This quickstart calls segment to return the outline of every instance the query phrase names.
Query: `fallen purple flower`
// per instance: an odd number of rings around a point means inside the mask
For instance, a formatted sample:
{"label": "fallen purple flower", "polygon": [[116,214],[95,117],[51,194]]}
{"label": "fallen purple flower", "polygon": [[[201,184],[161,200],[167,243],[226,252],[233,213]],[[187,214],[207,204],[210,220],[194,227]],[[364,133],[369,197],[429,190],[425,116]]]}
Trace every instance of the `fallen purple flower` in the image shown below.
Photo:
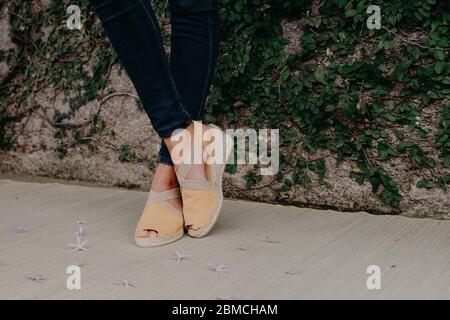
{"label": "fallen purple flower", "polygon": [[28,232],[28,228],[21,226],[17,226],[19,227],[16,227],[14,231],[16,232],[14,233],[24,233]]}
{"label": "fallen purple flower", "polygon": [[216,297],[216,300],[236,300],[236,297],[232,296],[228,296],[229,295],[225,296],[220,296]]}
{"label": "fallen purple flower", "polygon": [[47,279],[45,278],[40,275],[36,275],[34,276],[27,276],[27,280],[28,279],[35,282],[39,283],[43,283],[41,282]]}
{"label": "fallen purple flower", "polygon": [[80,237],[78,236],[76,237],[77,243],[78,244],[68,244],[69,247],[74,248],[70,251],[73,252],[81,251],[86,252],[89,251],[84,247],[88,241],[86,240],[82,241]]}
{"label": "fallen purple flower", "polygon": [[285,271],[285,274],[291,275],[295,275],[299,273],[298,272],[297,270],[287,270],[289,271]]}
{"label": "fallen purple flower", "polygon": [[207,264],[210,269],[211,270],[215,272],[215,276],[217,276],[221,273],[229,273],[229,269],[226,268],[223,264],[217,265],[216,265],[212,263],[209,263]]}
{"label": "fallen purple flower", "polygon": [[278,241],[273,239],[270,237],[271,236],[265,235],[263,239],[260,240],[263,241],[267,243],[276,243],[280,241]]}
{"label": "fallen purple flower", "polygon": [[168,259],[174,260],[178,263],[182,262],[182,260],[186,260],[190,258],[190,255],[185,251],[186,252],[182,252],[176,251],[173,256],[172,256]]}
{"label": "fallen purple flower", "polygon": [[115,285],[119,285],[124,286],[126,290],[129,290],[130,287],[136,288],[136,287],[131,281],[127,280],[119,280],[113,283]]}

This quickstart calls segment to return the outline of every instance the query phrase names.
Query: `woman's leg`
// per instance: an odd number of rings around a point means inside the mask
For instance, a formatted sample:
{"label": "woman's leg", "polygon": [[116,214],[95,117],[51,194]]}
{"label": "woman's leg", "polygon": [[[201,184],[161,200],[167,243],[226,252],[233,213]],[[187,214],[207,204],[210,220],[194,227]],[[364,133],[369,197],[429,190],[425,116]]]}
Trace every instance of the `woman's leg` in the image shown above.
{"label": "woman's leg", "polygon": [[[170,70],[178,92],[183,102],[186,109],[190,114],[193,120],[201,120],[206,99],[212,78],[216,65],[219,46],[219,26],[217,14],[217,0],[170,0],[169,9],[171,16],[171,43]],[[162,163],[172,165],[170,154],[164,142],[162,142],[160,153],[160,159]]]}
{"label": "woman's leg", "polygon": [[176,88],[165,55],[159,27],[156,18],[148,0],[91,0],[94,8],[102,23],[106,33],[122,64],[131,79],[156,132],[162,137],[169,137],[175,129],[186,128],[192,119],[190,114],[184,106]]}
{"label": "woman's leg", "polygon": [[[217,58],[219,43],[219,35],[218,20],[216,10],[216,1],[206,0],[172,0],[170,6],[172,29],[172,40],[171,71],[178,90],[188,111],[191,113],[193,120],[201,120],[204,106]],[[202,237],[208,234],[215,222],[221,209],[223,196],[222,185],[223,166],[219,164],[197,164],[176,166],[182,188],[184,223],[189,235],[195,237]],[[192,124],[186,129],[196,141],[198,136],[192,132],[197,132]],[[173,142],[165,138],[165,144],[170,151],[176,146]],[[175,152],[171,158],[176,159]],[[161,152],[165,153],[165,146]],[[209,129],[203,126],[202,130]]]}
{"label": "woman's leg", "polygon": [[[168,143],[171,133],[177,129],[185,129],[193,136],[194,128],[191,120],[200,118],[208,90],[217,55],[218,39],[214,0],[172,0],[171,6],[173,29],[173,38],[172,68],[168,67],[157,21],[148,0],[91,0],[109,38],[121,62],[132,81],[156,132]],[[151,189],[158,192],[173,188],[177,181],[172,167],[160,163],[156,170]],[[204,164],[193,167],[191,179],[204,178]],[[159,234],[153,230],[137,230],[137,237],[155,237]],[[174,81],[179,82],[189,106],[185,104]],[[169,200],[174,207],[181,207],[179,199]],[[170,153],[166,153],[166,164],[170,164]],[[187,73],[196,77],[186,77]],[[174,147],[170,144],[169,149]],[[176,76],[172,75],[171,70]]]}
{"label": "woman's leg", "polygon": [[[185,108],[175,86],[164,51],[159,26],[148,0],[91,0],[94,8],[103,25],[105,31],[123,66],[132,81],[156,132],[162,137],[170,136],[173,131],[188,126],[192,119],[189,113]],[[158,164],[151,187],[153,191],[161,192],[175,188],[178,184],[173,167],[162,164]],[[157,237],[157,232],[150,230],[141,230],[135,235],[142,238]],[[177,209],[181,209],[181,199],[170,199],[171,205]]]}

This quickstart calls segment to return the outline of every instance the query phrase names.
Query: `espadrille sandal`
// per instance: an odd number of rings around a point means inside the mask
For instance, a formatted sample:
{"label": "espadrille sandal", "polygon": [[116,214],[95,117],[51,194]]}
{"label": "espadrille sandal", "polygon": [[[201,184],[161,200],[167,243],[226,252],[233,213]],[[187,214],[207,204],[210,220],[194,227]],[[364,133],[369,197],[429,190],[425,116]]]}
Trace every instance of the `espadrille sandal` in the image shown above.
{"label": "espadrille sandal", "polygon": [[[186,179],[192,164],[181,163],[176,172],[181,191],[183,202],[183,214],[186,228],[190,237],[200,238],[206,236],[210,231],[216,222],[221,210],[223,200],[222,181],[224,170],[226,165],[226,161],[231,152],[233,140],[229,137],[219,128],[215,126],[209,125],[208,128],[215,131],[214,138],[219,140],[223,143],[215,144],[215,141],[208,143],[202,140],[202,145],[206,154],[205,165],[205,170],[206,180],[196,180]],[[222,157],[215,158],[213,155],[214,148],[223,147]]]}
{"label": "espadrille sandal", "polygon": [[[182,212],[178,211],[170,204],[168,200],[180,198],[181,194],[180,189],[176,188],[168,191],[158,193],[151,190],[144,210],[137,224],[135,232],[135,242],[138,247],[154,247],[164,245],[175,241],[183,237],[184,233],[184,224]],[[149,230],[157,232],[157,238],[144,238],[136,237],[136,232],[144,230]]]}

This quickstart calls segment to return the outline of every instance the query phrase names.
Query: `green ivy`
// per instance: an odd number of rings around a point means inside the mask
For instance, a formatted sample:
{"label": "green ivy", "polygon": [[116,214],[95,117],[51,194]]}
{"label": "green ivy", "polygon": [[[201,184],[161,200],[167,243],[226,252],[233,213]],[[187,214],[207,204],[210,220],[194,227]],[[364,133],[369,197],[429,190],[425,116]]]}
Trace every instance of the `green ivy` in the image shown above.
{"label": "green ivy", "polygon": [[[207,110],[207,118],[231,126],[268,126],[280,129],[283,153],[282,160],[284,172],[292,172],[292,180],[285,177],[277,180],[283,185],[274,192],[279,198],[295,184],[304,185],[311,183],[309,172],[317,171],[322,180],[326,171],[323,161],[319,165],[299,160],[298,145],[311,152],[321,149],[329,149],[341,159],[349,158],[357,161],[358,167],[349,174],[360,182],[370,182],[373,190],[387,204],[397,208],[402,200],[397,182],[383,169],[383,161],[397,157],[407,157],[415,167],[435,168],[436,162],[415,143],[407,140],[397,131],[398,146],[387,134],[385,127],[405,125],[424,139],[428,133],[415,123],[424,108],[438,101],[450,98],[449,29],[449,3],[445,1],[354,1],[332,0],[324,1],[318,12],[312,15],[311,1],[223,1],[221,8],[222,32],[222,53],[212,95]],[[288,41],[284,38],[281,26],[283,19],[299,18],[303,23],[303,33],[300,39],[301,51],[289,54],[284,50]],[[441,149],[439,166],[448,167],[449,157],[448,112],[444,111],[441,126],[443,130],[436,137],[436,147]],[[383,29],[371,31],[365,27],[367,17],[366,8],[374,3],[381,7]],[[422,30],[424,36],[415,42],[408,42],[404,33]],[[391,104],[392,91],[395,86],[401,86],[400,92]],[[361,47],[359,55],[349,59],[357,47]],[[332,56],[323,62],[328,52],[332,52]],[[378,156],[373,159],[373,148]],[[298,131],[305,135],[301,140]],[[371,97],[367,101],[361,97]]]}

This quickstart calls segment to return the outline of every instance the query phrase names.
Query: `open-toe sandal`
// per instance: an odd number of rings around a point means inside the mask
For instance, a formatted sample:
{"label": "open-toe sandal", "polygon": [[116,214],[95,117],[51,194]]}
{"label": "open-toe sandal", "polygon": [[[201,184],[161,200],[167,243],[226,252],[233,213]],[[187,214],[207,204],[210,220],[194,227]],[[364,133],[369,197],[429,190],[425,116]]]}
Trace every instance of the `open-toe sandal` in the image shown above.
{"label": "open-toe sandal", "polygon": [[[214,131],[214,142],[206,142],[202,140],[202,145],[206,154],[205,167],[205,172],[206,180],[194,180],[186,178],[192,165],[183,163],[179,166],[176,172],[182,195],[183,203],[183,214],[186,228],[190,237],[200,238],[206,236],[210,231],[216,222],[221,210],[223,200],[222,181],[224,171],[228,157],[231,153],[232,139],[225,134],[221,129],[210,124],[208,128]],[[224,148],[221,153],[222,157],[213,156],[219,147]],[[214,144],[218,138],[222,143]]]}
{"label": "open-toe sandal", "polygon": [[[182,212],[177,210],[170,204],[169,200],[176,199],[181,197],[181,193],[179,188],[174,189],[163,192],[158,192],[150,191],[147,203],[143,212],[137,224],[135,234],[135,242],[138,247],[154,247],[164,245],[175,241],[183,237],[184,233],[184,224]],[[136,235],[138,231],[153,231],[157,233],[157,237],[145,238],[137,237]]]}

